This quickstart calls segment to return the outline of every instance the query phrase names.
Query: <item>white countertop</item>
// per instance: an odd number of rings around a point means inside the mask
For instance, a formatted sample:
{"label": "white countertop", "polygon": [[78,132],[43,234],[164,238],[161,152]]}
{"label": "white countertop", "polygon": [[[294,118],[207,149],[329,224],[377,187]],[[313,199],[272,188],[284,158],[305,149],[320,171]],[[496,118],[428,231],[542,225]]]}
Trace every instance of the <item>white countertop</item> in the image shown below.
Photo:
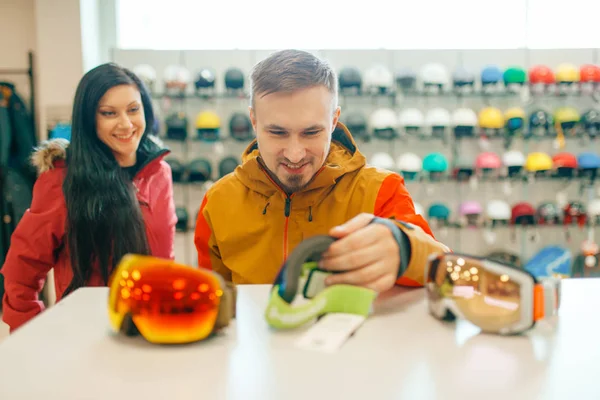
{"label": "white countertop", "polygon": [[446,324],[436,320],[427,313],[422,289],[411,290],[399,288],[378,299],[377,311],[336,354],[327,354],[302,350],[292,344],[307,328],[291,332],[274,332],[268,328],[263,316],[269,289],[268,285],[239,287],[237,320],[222,334],[207,341],[188,345],[152,345],[140,337],[130,338],[111,333],[108,325],[106,288],[80,289],[30,322],[0,344],[0,400],[99,399],[303,399],[482,399],[600,399],[600,279],[577,279],[564,281],[562,307],[556,324],[541,324],[525,336],[507,337],[478,334],[478,330],[468,323]]}

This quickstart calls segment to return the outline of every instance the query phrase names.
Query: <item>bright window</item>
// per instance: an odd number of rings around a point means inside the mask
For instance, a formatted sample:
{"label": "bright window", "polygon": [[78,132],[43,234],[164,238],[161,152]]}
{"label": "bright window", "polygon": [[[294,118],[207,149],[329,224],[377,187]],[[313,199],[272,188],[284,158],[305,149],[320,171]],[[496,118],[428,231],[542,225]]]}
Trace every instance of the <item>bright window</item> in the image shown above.
{"label": "bright window", "polygon": [[600,15],[600,0],[569,0],[567,8],[563,0],[505,0],[496,3],[482,0],[397,0],[362,0],[353,4],[347,0],[304,0],[300,2],[288,2],[277,0],[223,0],[210,2],[187,0],[117,0],[118,45],[123,49],[191,50],[212,49],[275,49],[292,47],[310,49],[480,49],[545,48],[576,48],[589,47],[600,48],[600,35],[594,33],[596,15]]}
{"label": "bright window", "polygon": [[529,12],[527,28],[528,47],[546,49],[559,48],[600,48],[600,35],[598,31],[598,15],[600,15],[600,1],[596,0],[552,0],[527,0]]}

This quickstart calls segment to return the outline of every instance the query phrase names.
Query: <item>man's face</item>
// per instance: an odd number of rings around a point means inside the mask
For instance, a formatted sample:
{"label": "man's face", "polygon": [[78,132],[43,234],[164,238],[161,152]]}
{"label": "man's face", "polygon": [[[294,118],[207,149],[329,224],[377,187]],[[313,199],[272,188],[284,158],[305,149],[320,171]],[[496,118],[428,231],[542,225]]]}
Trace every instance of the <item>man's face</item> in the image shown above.
{"label": "man's face", "polygon": [[250,116],[257,138],[260,154],[272,176],[281,187],[290,194],[303,188],[323,165],[329,151],[332,133],[337,123],[340,113],[340,108],[333,109],[332,96],[324,85],[300,90],[290,93],[275,93],[262,97],[254,98],[254,108],[250,107]]}

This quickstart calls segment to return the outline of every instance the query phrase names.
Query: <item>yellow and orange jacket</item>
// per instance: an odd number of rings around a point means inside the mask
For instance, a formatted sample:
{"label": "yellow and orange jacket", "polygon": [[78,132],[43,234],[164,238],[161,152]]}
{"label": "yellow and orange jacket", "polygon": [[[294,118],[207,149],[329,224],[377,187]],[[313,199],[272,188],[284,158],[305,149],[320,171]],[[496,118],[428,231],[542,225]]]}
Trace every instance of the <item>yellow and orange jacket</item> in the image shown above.
{"label": "yellow and orange jacket", "polygon": [[289,253],[303,240],[314,235],[328,234],[329,230],[364,212],[394,221],[410,241],[410,258],[397,284],[412,286],[422,286],[424,269],[429,254],[448,251],[444,245],[436,241],[426,221],[415,212],[413,201],[405,187],[403,178],[399,174],[367,165],[365,157],[360,151],[347,128],[340,123],[333,135],[330,151],[323,166],[305,188],[288,196],[269,176],[260,157],[256,140],[249,144],[242,156],[242,164],[233,172],[213,184],[204,196],[197,219],[194,238],[200,267],[212,269],[236,284],[272,284]]}

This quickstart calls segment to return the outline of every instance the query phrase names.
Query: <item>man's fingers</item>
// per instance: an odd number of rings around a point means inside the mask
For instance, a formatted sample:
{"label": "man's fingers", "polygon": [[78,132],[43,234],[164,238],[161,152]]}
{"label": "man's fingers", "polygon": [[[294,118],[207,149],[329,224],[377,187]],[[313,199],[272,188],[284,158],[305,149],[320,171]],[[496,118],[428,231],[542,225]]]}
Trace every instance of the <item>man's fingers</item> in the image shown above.
{"label": "man's fingers", "polygon": [[324,258],[336,257],[340,255],[347,254],[372,245],[379,241],[386,235],[392,235],[391,231],[385,226],[381,224],[373,224],[351,233],[346,236],[339,239],[330,245],[328,249],[323,255]]}
{"label": "man's fingers", "polygon": [[332,228],[329,233],[332,237],[341,238],[354,232],[366,226],[371,222],[374,217],[372,214],[365,213],[361,213],[343,224]]}
{"label": "man's fingers", "polygon": [[[375,262],[381,257],[381,252],[379,246],[375,243],[367,244],[367,247],[359,248],[352,251],[336,253],[335,255],[322,257],[319,266],[323,269],[334,271],[347,271],[356,269]],[[350,236],[340,240],[350,239],[352,237]]]}
{"label": "man's fingers", "polygon": [[364,286],[379,279],[385,272],[383,262],[378,262],[368,266],[356,269],[348,272],[330,275],[326,280],[326,285],[341,284],[348,284],[358,286]]}
{"label": "man's fingers", "polygon": [[390,289],[394,286],[396,281],[396,277],[392,274],[387,273],[383,275],[370,282],[366,283],[361,286],[371,289],[379,293],[386,291]]}

